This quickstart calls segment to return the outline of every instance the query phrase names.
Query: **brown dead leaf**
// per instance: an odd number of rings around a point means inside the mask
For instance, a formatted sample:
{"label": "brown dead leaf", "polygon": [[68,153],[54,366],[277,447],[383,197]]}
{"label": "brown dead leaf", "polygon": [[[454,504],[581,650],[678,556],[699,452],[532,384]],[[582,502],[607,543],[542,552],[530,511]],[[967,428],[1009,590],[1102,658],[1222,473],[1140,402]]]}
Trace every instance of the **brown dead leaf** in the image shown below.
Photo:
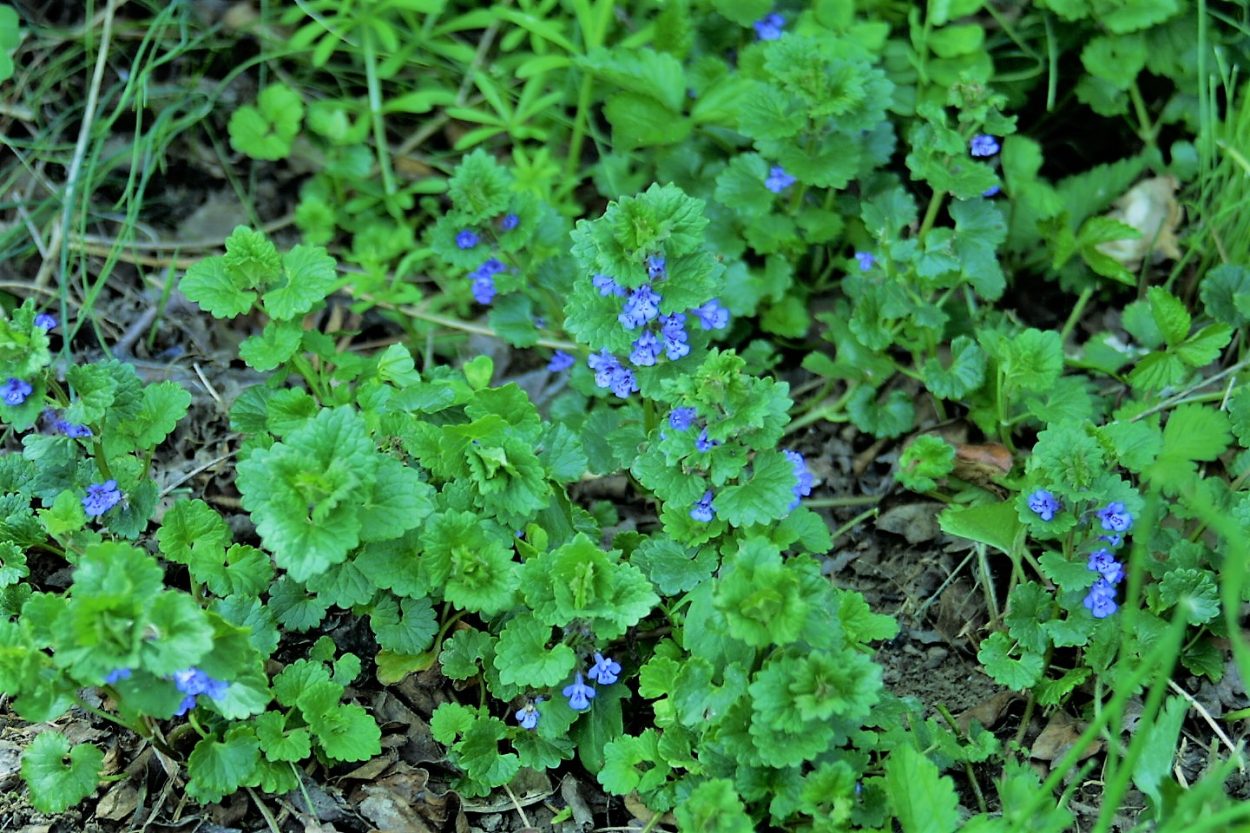
{"label": "brown dead leaf", "polygon": [[362,788],[365,797],[356,806],[357,811],[379,829],[388,833],[434,833],[422,817],[401,797],[386,787],[380,785],[367,785]]}
{"label": "brown dead leaf", "polygon": [[[648,823],[656,814],[645,806],[636,793],[631,793],[623,798],[627,811],[635,818]],[[664,813],[659,820],[659,824],[675,826],[676,820],[672,813]]]}
{"label": "brown dead leaf", "polygon": [[124,781],[116,784],[105,794],[96,807],[96,818],[119,822],[131,817],[138,805],[139,795],[138,791],[130,781]]}
{"label": "brown dead leaf", "polygon": [[1014,461],[1011,453],[1005,446],[995,443],[987,444],[960,444],[956,446],[956,453],[954,471],[955,476],[967,481],[980,484],[988,483],[1009,473],[1013,467]]}
{"label": "brown dead leaf", "polygon": [[1111,257],[1130,270],[1136,271],[1147,255],[1175,260],[1181,258],[1176,233],[1184,213],[1175,195],[1179,183],[1172,175],[1143,180],[1128,191],[1116,202],[1114,210],[1105,216],[1134,228],[1141,234],[1138,238],[1112,241],[1096,245],[1099,251]]}
{"label": "brown dead leaf", "polygon": [[[1035,740],[1029,754],[1032,759],[1053,762],[1063,756],[1075,743],[1084,729],[1084,725],[1061,710],[1054,713],[1045,727]],[[1080,759],[1085,759],[1101,751],[1104,745],[1099,738],[1086,747],[1082,752]]]}
{"label": "brown dead leaf", "polygon": [[996,725],[1011,704],[1021,698],[1021,694],[1008,690],[1004,690],[994,695],[980,704],[969,708],[955,716],[956,724],[962,732],[967,732],[974,719],[987,729]]}
{"label": "brown dead leaf", "polygon": [[882,512],[875,521],[877,529],[902,536],[910,543],[914,544],[932,540],[938,537],[941,531],[936,517],[945,504],[933,501],[920,501],[897,505]]}

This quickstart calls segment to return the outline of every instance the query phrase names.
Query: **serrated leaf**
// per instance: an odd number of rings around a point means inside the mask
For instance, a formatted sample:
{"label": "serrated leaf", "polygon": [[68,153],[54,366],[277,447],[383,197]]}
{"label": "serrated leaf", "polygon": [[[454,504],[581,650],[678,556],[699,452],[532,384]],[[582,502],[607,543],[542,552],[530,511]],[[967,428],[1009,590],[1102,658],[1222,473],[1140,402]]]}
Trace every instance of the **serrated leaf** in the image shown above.
{"label": "serrated leaf", "polygon": [[1152,316],[1167,345],[1172,348],[1177,347],[1188,337],[1192,319],[1182,302],[1162,287],[1156,286],[1147,289],[1147,298]]}
{"label": "serrated leaf", "polygon": [[92,743],[76,743],[72,745],[66,736],[57,731],[45,730],[37,735],[21,755],[21,773],[29,789],[31,804],[39,811],[52,814],[61,813],[94,792],[97,787],[104,757],[102,751]]}
{"label": "serrated leaf", "polygon": [[1016,646],[1011,638],[1001,632],[996,632],[982,642],[977,657],[988,675],[1000,684],[1017,691],[1029,688],[1037,683],[1044,671],[1042,655],[1023,650],[1018,658],[1011,655]]}
{"label": "serrated leaf", "polygon": [[189,795],[204,803],[217,802],[236,791],[250,779],[259,759],[259,743],[249,726],[236,726],[229,731],[221,742],[211,735],[199,741],[187,761],[188,782],[186,789]]}
{"label": "serrated leaf", "polygon": [[273,161],[289,156],[292,148],[292,142],[298,132],[304,113],[303,101],[296,92],[282,84],[273,84],[263,89],[259,94],[255,106],[240,107],[231,116],[228,126],[230,142],[234,149],[256,159]]}
{"label": "serrated leaf", "polygon": [[375,603],[370,615],[370,625],[381,648],[400,654],[417,655],[429,649],[438,630],[438,623],[429,599],[396,599],[384,593],[382,598]]}
{"label": "serrated leaf", "polygon": [[754,459],[749,477],[741,482],[721,489],[714,497],[713,504],[717,516],[736,527],[770,523],[786,515],[794,498],[793,490],[797,482],[793,465],[785,455],[777,451],[761,451]]}
{"label": "serrated leaf", "polygon": [[308,312],[326,297],[334,287],[337,279],[335,260],[321,247],[306,246],[301,244],[294,247],[282,257],[284,282],[266,292],[263,297],[264,310],[274,319],[287,320]]}
{"label": "serrated leaf", "polygon": [[264,372],[271,370],[288,361],[296,352],[302,340],[303,329],[295,322],[270,321],[261,333],[245,339],[239,346],[239,355],[248,366],[257,371]]}
{"label": "serrated leaf", "polygon": [[202,259],[190,267],[182,278],[179,287],[185,296],[214,317],[221,319],[233,318],[249,311],[257,297],[256,293],[244,287],[241,281],[227,269],[225,257],[216,256]]}
{"label": "serrated leaf", "polygon": [[520,616],[510,621],[500,633],[493,662],[503,682],[527,688],[541,688],[553,686],[564,680],[572,673],[576,658],[571,648],[562,642],[549,649],[546,644],[551,640],[552,630],[550,626],[542,624],[530,616]]}

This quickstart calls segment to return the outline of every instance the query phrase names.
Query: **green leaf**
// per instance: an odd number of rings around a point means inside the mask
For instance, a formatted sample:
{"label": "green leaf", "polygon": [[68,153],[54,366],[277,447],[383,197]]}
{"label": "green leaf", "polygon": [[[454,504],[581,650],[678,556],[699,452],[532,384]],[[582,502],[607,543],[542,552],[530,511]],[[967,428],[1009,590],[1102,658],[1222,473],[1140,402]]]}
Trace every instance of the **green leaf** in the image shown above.
{"label": "green leaf", "polygon": [[753,462],[750,475],[737,484],[725,487],[716,494],[713,503],[717,516],[736,527],[770,523],[784,517],[790,510],[790,505],[794,499],[793,490],[797,482],[793,465],[785,455],[778,451],[759,451]]}
{"label": "green leaf", "polygon": [[297,322],[285,321],[286,322],[272,321],[266,325],[261,334],[247,338],[239,346],[239,355],[250,368],[261,372],[269,371],[288,361],[296,352],[302,340],[303,330]]}
{"label": "green leaf", "polygon": [[520,616],[511,620],[500,633],[493,663],[503,682],[526,688],[543,688],[553,686],[567,678],[572,672],[577,658],[570,647],[562,643],[548,650],[547,643],[551,640],[552,632],[550,626],[542,624],[531,616]]}
{"label": "green leaf", "polygon": [[847,414],[856,427],[879,438],[892,438],[900,436],[910,430],[915,422],[915,409],[912,398],[900,390],[891,390],[883,402],[878,402],[876,390],[865,385],[856,388],[847,404]]}
{"label": "green leaf", "polygon": [[1166,804],[1161,788],[1165,781],[1171,780],[1180,732],[1189,707],[1185,699],[1178,696],[1169,696],[1155,720],[1143,726],[1140,731],[1146,732],[1145,741],[1133,769],[1133,783],[1145,794],[1150,797],[1157,818],[1162,818]]}
{"label": "green leaf", "polygon": [[605,764],[604,749],[606,745],[623,734],[623,724],[622,699],[631,694],[625,685],[619,684],[600,686],[589,713],[577,721],[573,726],[572,739],[575,743],[579,761],[590,773],[597,773]]}
{"label": "green leaf", "polygon": [[730,635],[758,648],[772,643],[783,645],[797,640],[807,618],[809,603],[803,595],[797,572],[783,564],[779,551],[768,541],[758,538],[747,538],[734,555],[726,559],[721,579],[714,589],[714,605],[726,615]]}
{"label": "green leaf", "polygon": [[985,354],[975,342],[966,336],[958,336],[951,342],[950,351],[951,358],[949,368],[944,368],[937,358],[931,358],[926,361],[923,368],[923,379],[928,390],[936,396],[944,399],[955,400],[962,399],[979,388],[984,382],[986,363]]}
{"label": "green leaf", "polygon": [[705,781],[697,786],[675,810],[680,833],[753,833],[755,828],[731,780],[719,778]]}
{"label": "green leaf", "polygon": [[263,89],[258,96],[256,106],[244,106],[235,111],[230,118],[228,129],[231,145],[234,149],[255,159],[272,161],[285,158],[290,155],[294,138],[298,134],[304,113],[303,101],[298,94],[283,84],[273,84]]}
{"label": "green leaf", "polygon": [[924,434],[919,436],[905,448],[899,459],[895,474],[896,479],[905,488],[919,492],[932,491],[937,485],[937,478],[945,477],[953,470],[956,450],[950,443],[933,434]]}
{"label": "green leaf", "polygon": [[1160,600],[1165,607],[1185,604],[1187,622],[1195,624],[1204,624],[1217,618],[1220,612],[1219,593],[1214,579],[1208,570],[1182,569],[1171,569],[1164,577],[1159,587]]}
{"label": "green leaf", "polygon": [[278,565],[288,570],[294,579],[302,581],[344,560],[350,550],[360,543],[360,502],[378,460],[362,416],[348,407],[322,410],[314,418],[288,434],[284,441],[254,452],[237,466],[237,483],[266,548],[272,552]]}
{"label": "green leaf", "polygon": [[975,53],[981,49],[984,41],[984,30],[978,23],[945,26],[933,32],[927,40],[927,46],[940,58],[948,59]]}
{"label": "green leaf", "polygon": [[622,735],[606,744],[603,750],[604,764],[596,774],[597,781],[610,793],[623,796],[635,791],[644,795],[662,786],[671,771],[658,752],[658,733],[653,729],[647,729],[638,737]]}
{"label": "green leaf", "polygon": [[1088,589],[1097,578],[1096,574],[1089,570],[1086,559],[1079,557],[1075,559],[1068,559],[1056,551],[1048,551],[1041,556],[1039,561],[1043,575],[1065,592]]}
{"label": "green leaf", "polygon": [[512,559],[511,537],[496,524],[483,521],[475,512],[453,512],[438,513],[424,527],[425,550],[421,565],[422,577],[427,587],[442,588],[443,598],[464,609],[492,614],[512,606],[514,593],[517,587],[517,565]]}
{"label": "green leaf", "polygon": [[180,592],[167,591],[159,594],[151,604],[146,625],[148,636],[144,640],[140,651],[141,661],[145,669],[158,676],[170,675],[179,670],[195,665],[212,650],[214,630],[202,608],[190,596]]}
{"label": "green leaf", "polygon": [[1175,348],[1188,338],[1192,321],[1190,315],[1182,302],[1161,286],[1154,286],[1147,289],[1147,298],[1152,316],[1168,347]]}
{"label": "green leaf", "polygon": [[306,631],[320,624],[329,608],[330,603],[320,597],[307,593],[300,583],[284,575],[271,589],[269,594],[268,607],[278,622],[285,628],[297,632]]}
{"label": "green leaf", "polygon": [[1196,332],[1175,348],[1176,355],[1189,366],[1196,369],[1204,367],[1217,359],[1224,348],[1232,338],[1233,331],[1229,326],[1222,324],[1212,324]]}
{"label": "green leaf", "polygon": [[1012,556],[1023,542],[1024,528],[1012,503],[1008,501],[967,507],[949,506],[939,514],[939,525],[944,533],[986,544]]}
{"label": "green leaf", "polygon": [[1043,331],[1028,327],[1003,343],[1002,363],[1009,384],[1024,391],[1045,391],[1054,385],[1063,371],[1064,359],[1062,344],[1059,333],[1053,330]]}
{"label": "green leaf", "polygon": [[604,114],[612,128],[612,142],[615,147],[626,150],[631,149],[675,144],[684,140],[691,134],[692,122],[678,111],[672,110],[651,96],[629,92],[621,92],[609,97],[604,106]]}
{"label": "green leaf", "polygon": [[246,288],[243,279],[227,268],[225,257],[216,256],[202,259],[190,267],[181,280],[179,287],[185,296],[216,318],[222,319],[233,318],[249,311],[256,299],[256,293]]}
{"label": "green leaf", "polygon": [[1206,311],[1211,317],[1222,323],[1232,327],[1244,326],[1250,318],[1250,268],[1232,264],[1223,264],[1210,270],[1203,278],[1200,287],[1200,296]]}
{"label": "green leaf", "polygon": [[1012,657],[1011,653],[1015,647],[1014,641],[1004,633],[996,632],[982,642],[977,656],[988,675],[1000,684],[1017,691],[1021,691],[1035,685],[1043,674],[1043,659],[1040,654],[1022,650],[1020,658]]}
{"label": "green leaf", "polygon": [[256,717],[253,725],[261,748],[266,758],[271,761],[297,763],[307,758],[311,751],[311,739],[307,728],[287,729],[287,714],[270,711]]}
{"label": "green leaf", "polygon": [[399,388],[405,388],[418,384],[421,380],[420,373],[416,370],[414,360],[408,348],[398,342],[390,345],[381,353],[377,357],[377,370],[378,378]]}
{"label": "green leaf", "polygon": [[203,803],[214,803],[233,793],[249,781],[259,762],[259,744],[251,727],[239,725],[229,730],[221,742],[211,735],[198,742],[187,761],[188,782],[186,789],[190,796]]}
{"label": "green leaf", "polygon": [[642,570],[663,595],[673,596],[693,588],[710,576],[717,566],[716,550],[709,548],[690,550],[669,538],[653,537],[646,540],[631,554],[630,563]]}
{"label": "green leaf", "polygon": [[903,833],[953,833],[960,826],[959,803],[951,778],[941,775],[937,766],[910,745],[905,744],[895,748],[886,761],[884,784],[891,808],[900,825]]}
{"label": "green leaf", "polygon": [[76,743],[71,746],[70,740],[59,732],[45,729],[37,734],[21,756],[21,773],[29,789],[31,804],[40,812],[52,814],[61,813],[93,793],[97,787],[104,756],[98,747],[90,743]]}
{"label": "green leaf", "polygon": [[306,715],[311,733],[328,758],[334,761],[351,762],[366,761],[381,752],[381,732],[375,720],[358,704],[344,704],[322,712]]}
{"label": "green leaf", "polygon": [[429,649],[438,630],[438,622],[429,599],[398,599],[385,594],[373,606],[370,616],[370,624],[380,646],[386,650],[401,654],[416,655]]}
{"label": "green leaf", "polygon": [[716,200],[740,215],[747,217],[756,217],[769,211],[777,196],[765,186],[769,166],[762,156],[754,153],[736,155],[717,177],[715,195]]}
{"label": "green leaf", "polygon": [[489,662],[493,657],[495,646],[495,638],[483,631],[468,629],[458,630],[448,639],[443,642],[439,660],[444,675],[450,679],[457,680],[469,679],[481,673],[483,662]]}
{"label": "green leaf", "polygon": [[294,247],[282,257],[285,281],[264,294],[263,301],[266,313],[276,320],[288,320],[308,312],[326,297],[334,287],[337,279],[335,262],[322,247],[305,246],[301,244]]}
{"label": "green leaf", "polygon": [[360,505],[359,518],[361,527],[360,536],[362,541],[371,542],[397,538],[421,524],[434,510],[434,487],[423,481],[419,472],[390,457],[380,457],[374,472],[371,495]]}

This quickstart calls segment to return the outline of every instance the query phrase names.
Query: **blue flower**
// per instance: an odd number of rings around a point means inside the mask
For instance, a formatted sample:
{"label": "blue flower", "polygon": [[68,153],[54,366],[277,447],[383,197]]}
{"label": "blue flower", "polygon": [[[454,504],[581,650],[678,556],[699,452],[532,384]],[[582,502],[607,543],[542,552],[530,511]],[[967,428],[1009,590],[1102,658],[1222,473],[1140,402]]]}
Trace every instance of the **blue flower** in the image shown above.
{"label": "blue flower", "polygon": [[787,449],[782,452],[792,464],[797,483],[792,488],[793,499],[788,509],[792,510],[798,507],[802,497],[810,495],[814,484],[814,478],[806,465],[804,457],[800,453]]}
{"label": "blue flower", "polygon": [[1117,548],[1121,546],[1123,542],[1123,536],[1118,534],[1110,534],[1106,535],[1101,535],[1098,540],[1103,541],[1113,548]]}
{"label": "blue flower", "polygon": [[1052,520],[1056,512],[1062,508],[1062,504],[1050,491],[1043,489],[1038,489],[1029,495],[1027,502],[1028,508],[1040,517],[1044,521],[1048,522]]}
{"label": "blue flower", "polygon": [[577,711],[584,711],[590,707],[590,700],[596,696],[595,688],[584,684],[582,672],[578,671],[575,676],[575,681],[563,689],[563,695],[568,698],[570,707]]}
{"label": "blue flower", "polygon": [[871,252],[863,251],[857,251],[854,255],[861,272],[867,272],[873,267],[876,261],[875,257]]}
{"label": "blue flower", "polygon": [[594,652],[595,664],[587,671],[587,676],[601,685],[611,685],[617,681],[621,672],[621,665],[610,658],[605,658],[600,652]]}
{"label": "blue flower", "polygon": [[519,225],[520,219],[518,215],[514,213],[507,213],[499,220],[499,227],[502,232],[507,232],[513,230]]}
{"label": "blue flower", "polygon": [[7,405],[15,407],[22,405],[33,390],[32,386],[24,380],[11,376],[4,385],[0,387],[0,396]]}
{"label": "blue flower", "polygon": [[999,185],[996,184],[991,186],[981,193],[984,198],[990,198],[1000,193],[1001,189]]}
{"label": "blue flower", "polygon": [[614,394],[622,398],[627,398],[629,394],[638,390],[636,379],[631,371],[623,367],[615,357],[606,351],[588,356],[588,365],[596,372],[595,382],[598,387],[611,389]]}
{"label": "blue flower", "polygon": [[719,445],[718,441],[709,439],[706,425],[696,439],[695,444],[696,449],[701,452],[706,452]]}
{"label": "blue flower", "polygon": [[488,275],[480,275],[473,278],[471,286],[471,291],[475,301],[482,305],[490,305],[496,293],[496,289],[492,277]]}
{"label": "blue flower", "polygon": [[693,506],[689,513],[691,518],[702,523],[708,523],[715,517],[715,510],[712,505],[713,493],[709,488],[704,494]]}
{"label": "blue flower", "polygon": [[1125,505],[1121,502],[1116,501],[1110,503],[1105,507],[1097,511],[1096,515],[1099,519],[1103,529],[1109,532],[1120,534],[1127,532],[1132,526],[1134,518],[1126,509]]}
{"label": "blue flower", "polygon": [[665,338],[664,345],[665,355],[669,360],[674,361],[681,359],[690,353],[691,349],[687,341],[668,338]]}
{"label": "blue flower", "polygon": [[970,143],[970,155],[974,157],[990,157],[998,154],[1000,150],[1000,146],[995,137],[985,134],[977,134],[972,139]]}
{"label": "blue flower", "polygon": [[696,409],[691,407],[680,407],[675,409],[670,413],[669,420],[670,425],[674,430],[685,431],[690,427],[697,414]]}
{"label": "blue flower", "polygon": [[78,438],[85,439],[93,436],[91,429],[87,425],[69,423],[65,420],[59,418],[54,421],[53,426],[54,430],[70,438]]}
{"label": "blue flower", "polygon": [[1100,578],[1091,588],[1083,603],[1095,618],[1102,619],[1112,615],[1118,608],[1115,598],[1116,591],[1114,585],[1104,579]]}
{"label": "blue flower", "polygon": [[572,367],[575,362],[575,358],[571,355],[563,351],[557,350],[553,353],[547,368],[549,372],[556,373],[562,372]]}
{"label": "blue flower", "polygon": [[656,319],[659,314],[659,304],[662,297],[652,289],[650,285],[645,284],[632,291],[628,297],[624,305],[623,311],[619,314],[618,319],[623,326],[631,330],[637,329],[644,324]]}
{"label": "blue flower", "polygon": [[766,188],[772,192],[778,194],[790,187],[797,181],[795,177],[788,174],[782,166],[772,166],[764,182]]}
{"label": "blue flower", "polygon": [[485,276],[492,276],[506,270],[506,265],[496,258],[492,257],[483,262],[470,276],[475,278]]}
{"label": "blue flower", "polygon": [[122,493],[118,488],[115,480],[110,479],[101,484],[92,484],[87,487],[87,494],[82,500],[83,511],[89,516],[98,517],[117,505],[122,500]]}
{"label": "blue flower", "polygon": [[519,725],[526,730],[535,730],[541,716],[541,711],[536,707],[546,699],[542,697],[538,697],[526,705],[515,713],[515,717]]}
{"label": "blue flower", "polygon": [[772,41],[780,38],[783,33],[783,28],[786,22],[785,18],[779,13],[773,12],[753,24],[757,39],[761,41]]}
{"label": "blue flower", "polygon": [[649,255],[646,260],[646,266],[648,273],[650,279],[654,281],[666,278],[666,259],[664,255]]}
{"label": "blue flower", "polygon": [[50,314],[44,313],[39,313],[34,320],[34,325],[46,331],[52,330],[58,326],[58,321],[56,317]]}
{"label": "blue flower", "polygon": [[729,310],[721,304],[718,299],[713,299],[698,307],[694,308],[691,312],[698,318],[702,328],[706,330],[719,330],[728,326],[730,318]]}
{"label": "blue flower", "polygon": [[471,249],[477,246],[479,242],[479,236],[473,231],[469,229],[463,229],[456,234],[455,239],[456,244],[460,249],[465,250]]}
{"label": "blue flower", "polygon": [[636,366],[655,366],[660,350],[660,342],[654,332],[646,329],[632,344],[632,349],[629,360]]}
{"label": "blue flower", "polygon": [[1102,548],[1091,553],[1087,563],[1088,569],[1099,574],[1103,580],[1113,585],[1117,584],[1123,579],[1125,574],[1123,566],[1108,549]]}
{"label": "blue flower", "polygon": [[106,675],[104,682],[109,685],[113,685],[122,680],[129,679],[132,677],[132,670],[128,668],[117,668]]}
{"label": "blue flower", "polygon": [[625,289],[610,277],[602,274],[596,274],[592,276],[592,285],[603,297],[612,296],[623,296],[626,294]]}
{"label": "blue flower", "polygon": [[224,696],[228,688],[228,683],[211,677],[203,671],[194,667],[173,673],[173,679],[176,688],[185,696],[174,716],[181,716],[195,706],[197,697],[202,694],[214,700],[219,700]]}

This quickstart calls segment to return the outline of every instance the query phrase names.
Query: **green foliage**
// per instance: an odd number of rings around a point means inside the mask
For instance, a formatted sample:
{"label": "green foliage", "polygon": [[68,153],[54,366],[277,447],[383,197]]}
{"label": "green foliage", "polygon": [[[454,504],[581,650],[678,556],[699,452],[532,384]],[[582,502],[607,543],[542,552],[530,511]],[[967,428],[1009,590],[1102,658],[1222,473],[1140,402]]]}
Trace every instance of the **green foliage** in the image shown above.
{"label": "green foliage", "polygon": [[237,151],[255,159],[272,161],[286,158],[291,154],[292,142],[298,133],[304,117],[305,108],[302,100],[296,92],[282,84],[272,84],[259,92],[255,106],[244,106],[237,109],[231,116],[228,127],[231,146]]}

